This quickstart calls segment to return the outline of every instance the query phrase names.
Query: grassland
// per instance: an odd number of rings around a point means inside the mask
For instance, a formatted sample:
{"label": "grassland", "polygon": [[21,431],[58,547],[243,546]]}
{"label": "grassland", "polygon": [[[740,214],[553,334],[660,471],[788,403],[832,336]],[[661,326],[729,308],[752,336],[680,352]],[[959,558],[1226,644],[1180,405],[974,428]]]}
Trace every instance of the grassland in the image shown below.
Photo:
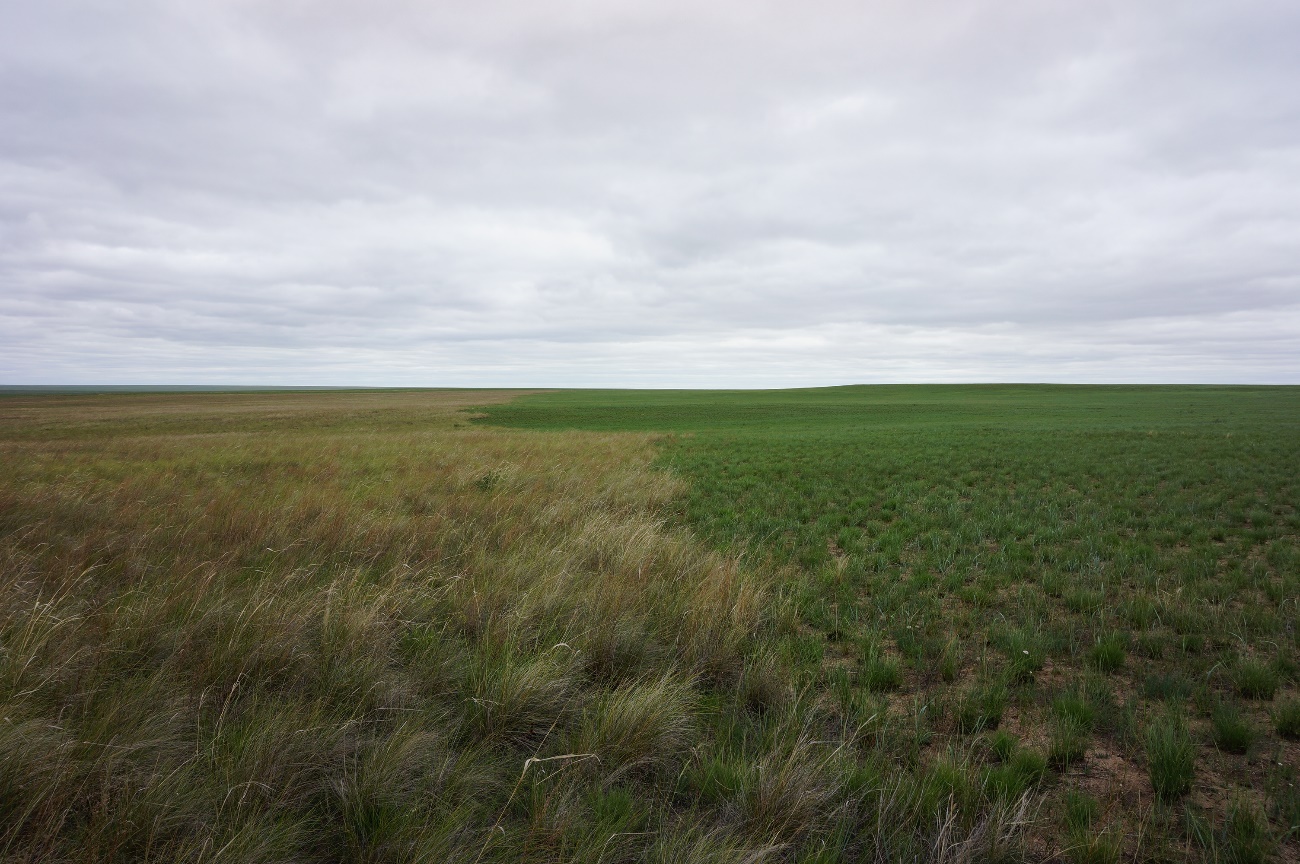
{"label": "grassland", "polygon": [[656,861],[1295,860],[1299,819],[1296,620],[1300,575],[1296,505],[1300,392],[1278,388],[856,388],[774,393],[503,393],[431,392],[14,396],[0,399],[0,859],[18,861]]}
{"label": "grassland", "polygon": [[[702,681],[738,681],[765,607],[763,584],[662,522],[659,512],[682,491],[678,481],[649,467],[653,452],[646,436],[520,434],[467,428],[459,408],[512,394],[393,393],[9,398],[0,404],[0,854],[4,861],[611,861],[727,858],[756,844],[737,816],[678,804],[678,778],[692,761],[710,691]],[[829,756],[805,744],[771,762],[812,776]],[[792,838],[819,823],[820,815],[783,829]]]}
{"label": "grassland", "polygon": [[488,408],[490,422],[514,427],[668,431],[661,461],[689,486],[674,518],[724,552],[780,575],[773,590],[782,616],[767,648],[803,694],[854,730],[863,759],[885,759],[921,777],[944,774],[959,808],[1032,790],[1041,804],[1025,842],[1029,854],[1087,861],[1146,859],[1258,860],[1273,854],[1295,861],[1300,827],[1295,730],[1300,573],[1300,391],[1289,388],[989,387],[836,388],[777,392],[554,393]]}

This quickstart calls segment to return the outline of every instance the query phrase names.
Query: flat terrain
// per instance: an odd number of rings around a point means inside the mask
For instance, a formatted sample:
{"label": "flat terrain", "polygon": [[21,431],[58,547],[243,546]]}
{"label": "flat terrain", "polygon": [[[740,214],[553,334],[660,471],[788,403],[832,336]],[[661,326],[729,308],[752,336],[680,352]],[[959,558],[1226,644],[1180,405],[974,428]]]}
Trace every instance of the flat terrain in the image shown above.
{"label": "flat terrain", "polygon": [[[1294,860],[1300,819],[1295,780],[1300,761],[1295,728],[1300,575],[1300,395],[1296,388],[929,386],[836,388],[771,392],[570,392],[531,397],[488,409],[489,422],[527,428],[671,431],[662,459],[690,488],[676,518],[721,549],[788,570],[781,590],[797,612],[775,647],[803,687],[828,694],[835,710],[872,731],[872,745],[909,767],[947,760],[960,766],[960,786],[1033,785],[1047,797],[1040,815],[1058,827],[1042,848],[1087,845],[1084,856],[1160,854],[1134,848],[1138,836],[1221,856],[1253,837],[1289,838],[1279,851]],[[1157,737],[1166,733],[1191,748],[1177,781],[1157,796],[1152,774],[1167,767]],[[1035,755],[1023,777],[1005,778],[1017,751]]]}
{"label": "flat terrain", "polygon": [[1300,600],[1300,390],[1293,388],[869,387],[765,392],[434,391],[0,396],[0,861],[673,861],[1297,860],[1300,832],[1297,604]]}

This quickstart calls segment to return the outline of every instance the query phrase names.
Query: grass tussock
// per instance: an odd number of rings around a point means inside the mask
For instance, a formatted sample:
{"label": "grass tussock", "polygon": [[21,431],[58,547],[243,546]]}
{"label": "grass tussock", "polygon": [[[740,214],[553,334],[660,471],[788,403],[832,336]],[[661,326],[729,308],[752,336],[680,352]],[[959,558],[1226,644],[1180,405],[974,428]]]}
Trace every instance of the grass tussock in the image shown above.
{"label": "grass tussock", "polygon": [[1293,740],[1300,739],[1300,699],[1292,698],[1281,702],[1277,705],[1273,713],[1273,720],[1277,733],[1283,738]]}
{"label": "grass tussock", "polygon": [[678,764],[695,740],[699,697],[695,681],[667,673],[654,679],[628,683],[604,694],[587,707],[571,748],[575,752],[597,754],[605,783],[617,782],[628,772],[669,772]]}
{"label": "grass tussock", "polygon": [[1164,801],[1173,801],[1185,795],[1191,790],[1195,772],[1196,748],[1184,719],[1176,713],[1170,712],[1156,718],[1146,728],[1143,738],[1145,746],[1150,781],[1157,797]]}

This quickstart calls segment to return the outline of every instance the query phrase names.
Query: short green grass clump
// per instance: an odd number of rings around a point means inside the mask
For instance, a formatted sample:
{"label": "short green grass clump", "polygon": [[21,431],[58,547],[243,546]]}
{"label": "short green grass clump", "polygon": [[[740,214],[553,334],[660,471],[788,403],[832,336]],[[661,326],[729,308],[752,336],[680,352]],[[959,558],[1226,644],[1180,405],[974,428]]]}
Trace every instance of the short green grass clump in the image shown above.
{"label": "short green grass clump", "polygon": [[898,662],[885,654],[883,650],[874,642],[869,642],[863,646],[862,657],[862,683],[868,690],[877,692],[897,690],[902,682],[902,671]]}
{"label": "short green grass clump", "polygon": [[987,769],[984,776],[984,786],[988,793],[996,798],[1006,801],[1014,801],[1022,798],[1046,777],[1047,759],[1038,753],[1027,749],[1017,749],[1005,762]]}
{"label": "short green grass clump", "polygon": [[955,708],[958,730],[965,734],[975,733],[986,730],[996,729],[1005,711],[1008,695],[1005,685],[999,682],[988,682],[975,685],[960,694]]}
{"label": "short green grass clump", "polygon": [[1300,699],[1291,698],[1278,703],[1273,713],[1273,720],[1277,733],[1283,738],[1293,740],[1300,739]]}
{"label": "short green grass clump", "polygon": [[989,752],[995,762],[1004,763],[1010,760],[1019,747],[1019,743],[1015,736],[1004,730],[997,730],[988,739]]}
{"label": "short green grass clump", "polygon": [[1224,752],[1236,754],[1245,754],[1257,738],[1255,729],[1243,715],[1239,707],[1232,704],[1224,704],[1215,707],[1212,712],[1212,734],[1215,745]]}
{"label": "short green grass clump", "polygon": [[1049,727],[1049,745],[1048,761],[1059,770],[1064,770],[1084,757],[1096,720],[1096,710],[1081,694],[1067,693],[1056,698],[1051,705],[1052,715]]}
{"label": "short green grass clump", "polygon": [[1125,665],[1126,653],[1125,640],[1121,634],[1111,634],[1103,638],[1099,639],[1089,652],[1088,659],[1090,665],[1099,671],[1106,673],[1112,673],[1117,671]]}
{"label": "short green grass clump", "polygon": [[1221,833],[1220,849],[1222,859],[1243,864],[1264,864],[1272,859],[1276,846],[1276,840],[1265,815],[1251,802],[1237,798],[1231,802]]}
{"label": "short green grass clump", "polygon": [[1191,789],[1195,773],[1196,747],[1189,733],[1185,720],[1174,711],[1155,717],[1148,725],[1143,736],[1150,780],[1157,796],[1164,801],[1173,801],[1187,794]]}
{"label": "short green grass clump", "polygon": [[1122,852],[1121,838],[1118,831],[1101,827],[1101,804],[1088,793],[1071,790],[1066,795],[1063,803],[1064,821],[1069,845],[1066,850],[1070,861],[1080,864],[1111,864],[1118,861]]}
{"label": "short green grass clump", "polygon": [[1232,673],[1232,678],[1235,689],[1242,696],[1249,699],[1272,700],[1279,684],[1277,672],[1267,664],[1256,659],[1244,659],[1238,663]]}
{"label": "short green grass clump", "polygon": [[1277,843],[1268,820],[1253,802],[1239,795],[1232,798],[1222,822],[1216,825],[1203,814],[1189,810],[1190,833],[1204,860],[1230,862],[1237,864],[1263,864],[1274,859]]}

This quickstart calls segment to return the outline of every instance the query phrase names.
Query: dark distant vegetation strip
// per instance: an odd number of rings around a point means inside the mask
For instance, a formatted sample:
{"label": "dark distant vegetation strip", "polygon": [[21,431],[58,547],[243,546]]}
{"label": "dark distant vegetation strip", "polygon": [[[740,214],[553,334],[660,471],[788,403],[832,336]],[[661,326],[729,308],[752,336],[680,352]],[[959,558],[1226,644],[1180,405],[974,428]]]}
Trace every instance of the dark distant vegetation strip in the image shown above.
{"label": "dark distant vegetation strip", "polygon": [[365,390],[371,388],[349,388],[322,386],[297,386],[225,385],[68,385],[0,385],[0,394],[56,394],[101,393],[105,394],[158,393],[217,393],[323,391]]}

